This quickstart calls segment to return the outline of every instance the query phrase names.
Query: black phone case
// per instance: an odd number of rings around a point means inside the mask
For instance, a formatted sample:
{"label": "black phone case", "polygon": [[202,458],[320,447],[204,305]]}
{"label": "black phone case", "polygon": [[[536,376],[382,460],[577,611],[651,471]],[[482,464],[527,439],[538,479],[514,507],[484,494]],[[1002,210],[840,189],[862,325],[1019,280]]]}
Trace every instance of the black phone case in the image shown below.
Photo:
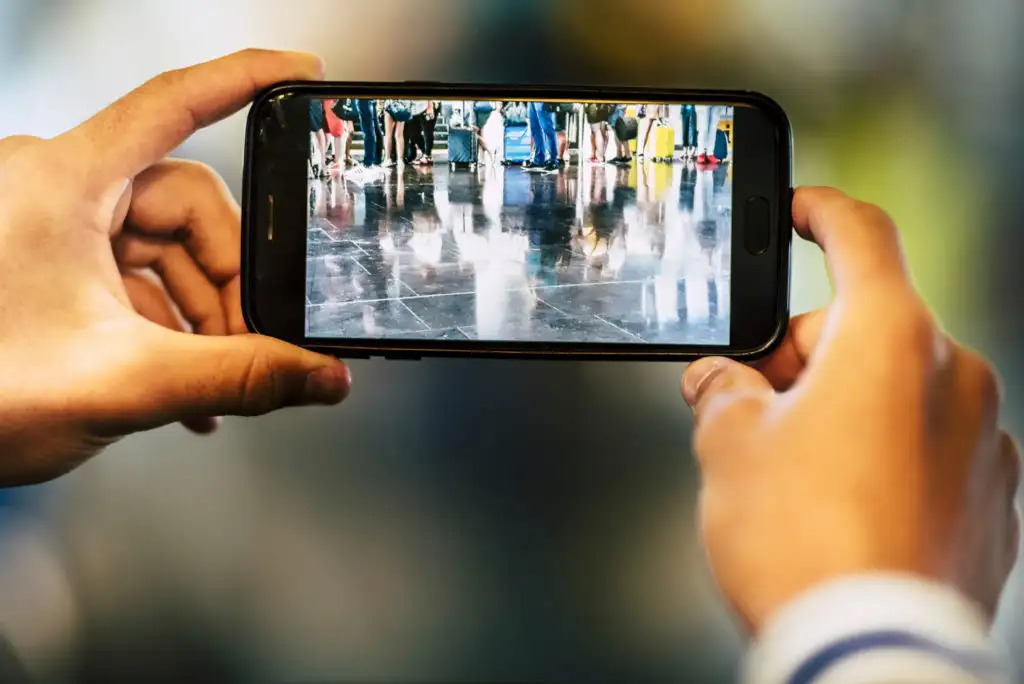
{"label": "black phone case", "polygon": [[344,359],[381,358],[399,360],[418,360],[432,357],[543,360],[596,360],[688,362],[707,356],[723,356],[747,362],[763,358],[780,346],[788,330],[790,311],[793,183],[792,178],[793,139],[791,122],[782,107],[769,96],[755,91],[549,85],[537,86],[443,83],[433,81],[377,82],[318,82],[290,81],[276,84],[260,92],[254,99],[247,117],[243,172],[241,305],[244,321],[251,332],[264,335],[254,304],[254,284],[244,271],[251,262],[252,238],[250,229],[253,182],[253,165],[258,111],[265,101],[284,94],[320,96],[325,89],[340,88],[350,97],[362,94],[377,97],[382,91],[394,96],[406,94],[418,99],[466,100],[467,92],[477,97],[468,99],[500,99],[511,90],[531,101],[567,98],[606,100],[612,97],[623,102],[674,101],[684,97],[686,102],[696,104],[725,102],[755,106],[771,118],[782,135],[785,149],[777,156],[779,177],[786,179],[787,195],[778,208],[779,237],[784,245],[777,250],[779,279],[775,308],[776,328],[769,340],[753,349],[734,350],[726,346],[691,346],[674,350],[645,351],[642,344],[634,349],[607,349],[596,343],[579,343],[592,349],[562,349],[556,344],[507,342],[496,345],[489,342],[473,342],[468,348],[452,349],[436,346],[423,347],[400,340],[346,340],[346,344],[290,339],[285,340],[310,350]]}

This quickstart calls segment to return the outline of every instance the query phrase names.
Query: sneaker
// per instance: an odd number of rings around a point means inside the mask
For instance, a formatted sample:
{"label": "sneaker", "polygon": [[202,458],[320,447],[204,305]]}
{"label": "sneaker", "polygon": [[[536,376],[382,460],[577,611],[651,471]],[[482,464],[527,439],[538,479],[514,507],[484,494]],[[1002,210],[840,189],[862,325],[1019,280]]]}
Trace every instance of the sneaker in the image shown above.
{"label": "sneaker", "polygon": [[556,171],[561,168],[561,164],[557,161],[553,161],[547,163],[543,165],[543,168],[548,171]]}
{"label": "sneaker", "polygon": [[704,153],[700,153],[702,154],[697,155],[696,160],[698,164],[707,164],[708,162],[708,157],[709,156]]}

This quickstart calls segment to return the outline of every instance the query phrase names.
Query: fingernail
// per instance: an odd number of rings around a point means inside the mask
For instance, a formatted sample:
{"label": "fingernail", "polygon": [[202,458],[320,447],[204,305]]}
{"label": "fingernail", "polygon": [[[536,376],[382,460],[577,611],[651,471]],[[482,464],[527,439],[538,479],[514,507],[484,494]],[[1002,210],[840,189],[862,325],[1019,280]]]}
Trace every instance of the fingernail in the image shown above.
{"label": "fingernail", "polygon": [[684,399],[691,408],[698,402],[702,388],[716,375],[725,369],[721,359],[715,358],[703,358],[689,365],[684,375],[683,384]]}
{"label": "fingernail", "polygon": [[330,405],[339,403],[347,397],[351,382],[349,370],[345,364],[336,364],[322,367],[311,373],[307,378],[305,386],[305,398],[312,402]]}

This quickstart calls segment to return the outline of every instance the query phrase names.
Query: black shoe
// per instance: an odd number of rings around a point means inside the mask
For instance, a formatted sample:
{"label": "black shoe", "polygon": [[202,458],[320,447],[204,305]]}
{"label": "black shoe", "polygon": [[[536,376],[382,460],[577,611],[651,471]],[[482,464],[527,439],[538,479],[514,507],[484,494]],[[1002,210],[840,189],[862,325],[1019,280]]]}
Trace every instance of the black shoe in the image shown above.
{"label": "black shoe", "polygon": [[542,167],[548,171],[555,171],[560,170],[561,166],[559,162],[548,162]]}
{"label": "black shoe", "polygon": [[537,164],[530,160],[531,161],[524,162],[522,166],[524,169],[543,168],[544,164]]}

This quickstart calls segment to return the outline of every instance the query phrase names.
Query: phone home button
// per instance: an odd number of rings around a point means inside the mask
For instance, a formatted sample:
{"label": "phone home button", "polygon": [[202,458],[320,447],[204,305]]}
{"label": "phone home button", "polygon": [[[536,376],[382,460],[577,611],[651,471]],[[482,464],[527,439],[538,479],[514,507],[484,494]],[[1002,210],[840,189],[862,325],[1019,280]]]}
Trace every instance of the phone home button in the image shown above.
{"label": "phone home button", "polygon": [[770,204],[764,197],[756,196],[747,200],[744,215],[744,245],[747,251],[754,255],[759,255],[764,253],[768,250],[771,238],[771,221]]}

